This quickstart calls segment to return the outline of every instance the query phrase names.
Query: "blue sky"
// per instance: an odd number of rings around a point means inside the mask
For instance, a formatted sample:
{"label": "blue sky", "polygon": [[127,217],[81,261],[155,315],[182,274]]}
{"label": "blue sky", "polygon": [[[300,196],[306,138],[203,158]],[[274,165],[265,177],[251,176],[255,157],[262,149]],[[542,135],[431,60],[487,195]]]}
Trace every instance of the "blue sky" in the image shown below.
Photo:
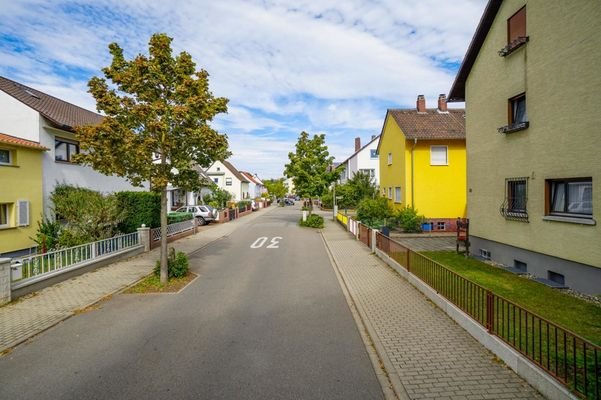
{"label": "blue sky", "polygon": [[164,32],[174,38],[174,51],[189,51],[198,66],[209,71],[211,88],[215,95],[230,98],[229,113],[215,119],[213,126],[228,135],[234,165],[265,178],[279,177],[300,132],[325,133],[330,152],[339,162],[353,153],[355,136],[365,144],[372,135],[379,134],[387,108],[413,108],[418,94],[425,94],[429,106],[434,106],[439,93],[448,92],[485,5],[485,0],[412,0],[277,1],[273,0],[173,0],[0,0],[3,16],[0,20],[0,74],[91,110],[95,110],[95,102],[87,92],[87,81],[110,62],[107,46],[112,42],[120,43],[128,57],[147,52],[148,38],[155,32]]}

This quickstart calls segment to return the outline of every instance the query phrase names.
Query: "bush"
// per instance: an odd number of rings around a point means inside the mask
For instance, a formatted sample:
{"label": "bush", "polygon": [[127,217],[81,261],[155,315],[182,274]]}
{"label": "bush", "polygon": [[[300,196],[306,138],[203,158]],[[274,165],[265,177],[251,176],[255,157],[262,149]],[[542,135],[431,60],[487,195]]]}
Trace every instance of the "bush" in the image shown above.
{"label": "bush", "polygon": [[61,233],[62,225],[58,222],[50,219],[44,216],[42,220],[37,222],[38,227],[35,238],[31,238],[38,244],[38,249],[40,253],[45,253],[49,251],[57,249],[59,244],[59,240]]}
{"label": "bush", "polygon": [[160,226],[160,213],[161,209],[160,200],[160,195],[152,192],[137,192],[125,191],[116,193],[118,204],[125,213],[123,221],[118,225],[118,229],[123,233],[129,233],[134,232],[143,224],[151,228],[155,228]]}
{"label": "bush", "polygon": [[240,212],[246,211],[246,210],[247,205],[250,209],[251,203],[251,201],[239,201],[237,205],[238,208]]}
{"label": "bush", "polygon": [[190,220],[194,218],[194,216],[192,213],[182,212],[172,212],[167,215],[167,220],[168,224],[171,224],[184,221]]}
{"label": "bush", "polygon": [[333,196],[332,192],[329,192],[322,196],[321,195],[320,201],[321,199],[322,208],[329,209],[333,209]]}
{"label": "bush", "polygon": [[365,199],[360,202],[357,211],[357,219],[364,224],[374,228],[379,228],[382,226],[389,226],[388,220],[392,215],[392,209],[389,207],[387,198],[379,197],[374,199]]}
{"label": "bush", "polygon": [[312,214],[308,216],[306,221],[303,221],[301,217],[299,224],[301,226],[315,228],[323,228],[324,224],[324,219],[320,215]]}
{"label": "bush", "polygon": [[[186,276],[189,270],[189,265],[188,258],[186,254],[182,252],[178,252],[176,253],[174,248],[170,248],[168,256],[168,278],[178,278]],[[157,260],[154,270],[154,275],[158,277],[160,276],[160,261]]]}
{"label": "bush", "polygon": [[395,213],[395,218],[400,226],[404,231],[409,233],[422,231],[422,225],[426,218],[422,215],[418,215],[417,210],[411,207],[405,207]]}

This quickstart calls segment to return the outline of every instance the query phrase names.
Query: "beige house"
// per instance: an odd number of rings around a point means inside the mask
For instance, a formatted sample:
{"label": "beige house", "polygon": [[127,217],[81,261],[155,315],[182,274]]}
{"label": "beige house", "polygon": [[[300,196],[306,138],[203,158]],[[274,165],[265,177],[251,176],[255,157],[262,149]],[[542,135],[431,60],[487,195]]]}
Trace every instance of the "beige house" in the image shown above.
{"label": "beige house", "polygon": [[570,287],[580,291],[596,294],[601,293],[601,159],[599,153],[601,146],[601,36],[598,31],[601,18],[601,1],[570,2],[562,0],[535,1],[517,0],[490,0],[449,94],[449,101],[466,101],[466,127],[468,166],[468,212],[473,253],[534,275],[552,285]]}

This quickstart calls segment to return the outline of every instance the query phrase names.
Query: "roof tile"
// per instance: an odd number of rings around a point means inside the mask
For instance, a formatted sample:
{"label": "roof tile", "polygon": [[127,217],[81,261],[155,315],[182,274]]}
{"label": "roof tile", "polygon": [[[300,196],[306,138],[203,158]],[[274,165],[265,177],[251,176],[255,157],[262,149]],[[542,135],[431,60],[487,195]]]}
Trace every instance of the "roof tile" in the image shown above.
{"label": "roof tile", "polygon": [[388,111],[405,135],[407,139],[435,140],[440,139],[465,139],[465,111],[462,109],[453,109],[446,112],[440,112],[436,109],[428,109],[423,113],[418,113],[416,109],[390,109]]}
{"label": "roof tile", "polygon": [[50,149],[43,146],[36,142],[23,139],[19,138],[13,136],[0,133],[0,143],[4,143],[21,147],[25,147],[35,149],[46,151]]}

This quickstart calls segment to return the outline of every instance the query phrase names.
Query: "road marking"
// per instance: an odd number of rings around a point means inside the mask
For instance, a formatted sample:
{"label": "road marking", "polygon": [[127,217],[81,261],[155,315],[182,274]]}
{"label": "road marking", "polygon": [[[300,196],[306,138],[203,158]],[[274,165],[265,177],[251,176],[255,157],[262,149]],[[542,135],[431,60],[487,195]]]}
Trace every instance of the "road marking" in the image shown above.
{"label": "road marking", "polygon": [[[264,246],[268,239],[268,237],[258,237],[250,246],[250,248],[255,249],[256,249],[260,248]],[[266,248],[271,249],[275,249],[279,248],[279,242],[284,238],[277,236],[275,237],[274,237],[270,240],[270,244],[266,246]]]}

